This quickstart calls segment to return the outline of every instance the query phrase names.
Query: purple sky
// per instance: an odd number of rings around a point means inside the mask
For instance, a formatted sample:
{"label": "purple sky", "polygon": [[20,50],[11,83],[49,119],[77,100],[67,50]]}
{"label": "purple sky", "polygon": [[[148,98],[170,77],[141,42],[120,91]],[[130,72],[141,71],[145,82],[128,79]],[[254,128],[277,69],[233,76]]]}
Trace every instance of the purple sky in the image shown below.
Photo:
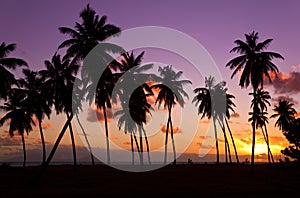
{"label": "purple sky", "polygon": [[[224,65],[237,54],[228,54],[234,45],[233,41],[237,39],[244,39],[244,34],[254,30],[259,32],[260,40],[271,38],[275,39],[268,50],[281,53],[285,57],[285,61],[276,63],[280,71],[285,75],[294,70],[295,75],[286,76],[293,79],[287,83],[287,90],[291,87],[295,87],[300,71],[299,63],[300,29],[299,25],[300,15],[300,1],[295,0],[285,1],[268,0],[238,1],[229,0],[225,1],[173,1],[169,0],[161,1],[145,1],[131,0],[125,1],[107,0],[95,1],[75,0],[63,1],[53,0],[49,1],[31,0],[2,0],[0,4],[0,42],[17,43],[17,50],[13,55],[25,59],[33,69],[44,69],[44,60],[49,60],[56,51],[58,45],[68,37],[59,33],[58,27],[64,26],[73,27],[76,22],[80,21],[79,12],[89,3],[99,16],[108,15],[108,22],[118,26],[123,30],[140,26],[163,26],[179,30],[197,39],[209,52],[217,64],[224,78],[228,83],[229,92],[237,96],[236,102],[240,118],[243,122],[247,122],[250,97],[248,95],[249,90],[240,90],[237,77],[230,81],[231,71]],[[292,97],[295,101],[299,101],[299,89],[295,89],[290,95],[289,90],[283,94],[274,95],[274,99],[280,95]],[[282,84],[279,80],[276,85],[280,86]]]}

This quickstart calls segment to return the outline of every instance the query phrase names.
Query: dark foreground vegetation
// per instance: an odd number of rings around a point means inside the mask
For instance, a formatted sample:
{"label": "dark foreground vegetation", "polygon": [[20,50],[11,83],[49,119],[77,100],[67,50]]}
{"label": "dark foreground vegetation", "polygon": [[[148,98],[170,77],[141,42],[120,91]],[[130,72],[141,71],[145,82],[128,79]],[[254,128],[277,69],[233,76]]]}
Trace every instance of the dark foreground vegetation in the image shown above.
{"label": "dark foreground vegetation", "polygon": [[78,166],[76,170],[71,166],[50,166],[37,182],[36,177],[42,167],[33,167],[19,168],[6,166],[0,167],[0,197],[18,197],[22,196],[31,197],[97,197],[101,196],[110,197],[134,197],[138,196],[151,197],[173,196],[178,197],[266,197],[294,197],[299,193],[300,175],[300,166],[293,164],[287,164],[255,165],[254,172],[251,172],[251,166],[247,165],[197,165],[193,164],[187,165],[168,166],[151,172],[136,173],[120,171],[110,167],[102,165],[96,166]]}

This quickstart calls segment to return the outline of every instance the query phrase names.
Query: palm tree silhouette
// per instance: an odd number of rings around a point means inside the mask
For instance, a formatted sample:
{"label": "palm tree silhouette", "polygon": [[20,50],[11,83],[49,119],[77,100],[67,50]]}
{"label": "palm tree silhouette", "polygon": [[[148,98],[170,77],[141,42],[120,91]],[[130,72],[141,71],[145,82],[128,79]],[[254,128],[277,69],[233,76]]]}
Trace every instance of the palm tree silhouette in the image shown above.
{"label": "palm tree silhouette", "polygon": [[[84,60],[90,51],[101,42],[103,42],[109,38],[113,36],[117,36],[120,32],[120,28],[115,26],[111,24],[106,23],[108,17],[102,16],[99,20],[99,17],[93,9],[88,4],[85,9],[80,12],[80,16],[83,21],[80,23],[76,22],[74,29],[67,27],[60,27],[59,30],[61,33],[69,35],[71,38],[66,40],[59,45],[58,49],[67,47],[66,53],[63,59],[72,59],[71,64],[77,63]],[[100,76],[98,74],[102,72],[93,72],[98,65],[92,65],[93,68],[89,67],[84,69],[81,73],[82,79],[86,79],[86,85],[89,84],[88,87],[85,87],[87,94],[88,92],[87,99],[91,105],[96,89],[96,101],[95,101],[98,108],[102,109],[104,114],[105,120],[106,141],[107,145],[107,156],[108,164],[110,164],[109,139],[108,135],[107,112],[107,108],[111,108],[110,99],[110,93],[114,83],[110,81],[112,75],[110,69],[112,68],[107,68],[103,71],[104,76],[102,76],[100,81],[98,82]],[[118,52],[123,50],[119,46],[113,45],[107,45],[107,49],[101,53],[100,60],[105,66],[109,64],[109,60],[114,60],[110,56],[106,51]]]}
{"label": "palm tree silhouette", "polygon": [[8,55],[16,49],[16,44],[10,44],[6,45],[6,43],[2,42],[0,46],[0,99],[6,99],[12,86],[17,84],[17,82],[14,76],[8,69],[15,69],[16,67],[23,66],[28,66],[26,62],[24,60],[17,58],[13,58],[7,57]]}
{"label": "palm tree silhouette", "polygon": [[[141,65],[142,59],[144,52],[141,52],[138,56],[134,56],[133,52],[129,53],[127,52],[122,54],[122,58],[120,62],[114,63],[125,73],[124,77],[123,74],[119,79],[120,83],[115,86],[116,93],[119,97],[121,102],[122,110],[115,113],[116,116],[119,116],[119,122],[118,120],[119,129],[123,124],[124,126],[125,133],[130,132],[131,136],[131,140],[132,156],[134,159],[133,149],[133,136],[137,144],[135,133],[138,131],[140,138],[140,144],[141,145],[137,146],[139,152],[141,165],[143,165],[143,136],[144,134],[147,149],[149,165],[151,163],[149,150],[149,146],[148,139],[145,132],[143,125],[147,122],[147,114],[150,114],[151,106],[148,102],[147,99],[148,96],[153,95],[152,91],[148,84],[144,82],[155,78],[155,75],[151,74],[143,73],[153,67],[153,64],[147,65]],[[115,103],[116,101],[116,97],[113,97]],[[136,89],[132,90],[134,87],[138,87]],[[134,160],[132,161],[134,164]]]}
{"label": "palm tree silhouette", "polygon": [[54,145],[47,159],[46,164],[47,165],[49,164],[68,126],[69,127],[72,144],[74,164],[76,167],[76,152],[74,136],[72,128],[71,121],[73,117],[72,102],[72,97],[73,85],[75,80],[75,76],[79,66],[76,64],[70,64],[70,60],[61,60],[60,54],[55,54],[52,58],[51,63],[49,60],[45,61],[46,70],[42,71],[41,72],[45,79],[44,85],[50,93],[46,93],[53,97],[49,97],[49,104],[54,105],[57,115],[63,112],[67,115],[67,120]]}
{"label": "palm tree silhouette", "polygon": [[[226,84],[226,82],[224,81],[216,88],[219,88],[212,93],[217,93],[217,96],[215,96],[216,100],[216,104],[217,103],[221,104],[223,102],[217,100],[223,100],[221,99],[226,98],[226,107],[225,111],[221,108],[216,108],[217,112],[217,118],[220,125],[222,129],[224,134],[225,146],[225,153],[227,153],[226,149],[227,147],[230,163],[231,161],[231,159],[229,142],[226,136],[226,133],[224,121],[225,121],[234,149],[236,158],[236,162],[239,163],[238,153],[237,150],[234,140],[232,132],[229,125],[228,121],[230,118],[230,111],[234,113],[235,113],[234,107],[236,106],[232,100],[233,99],[236,97],[232,95],[227,93],[228,88],[225,88]],[[227,161],[227,154],[226,156],[226,163]]]}
{"label": "palm tree silhouette", "polygon": [[90,8],[89,3],[80,13],[80,17],[83,21],[80,23],[76,22],[74,29],[67,27],[60,27],[59,30],[61,33],[69,35],[71,38],[66,40],[58,46],[59,49],[67,47],[67,50],[64,59],[72,59],[73,63],[78,61],[82,61],[93,48],[100,42],[102,42],[113,36],[118,36],[122,29],[111,24],[107,24],[107,16],[102,16],[99,20],[99,16],[96,13],[94,9]]}
{"label": "palm tree silhouette", "polygon": [[24,105],[24,100],[25,96],[23,90],[16,88],[10,92],[9,97],[8,95],[8,100],[4,105],[0,106],[0,109],[6,112],[7,112],[0,120],[0,126],[3,126],[4,123],[9,121],[9,134],[12,138],[14,136],[14,132],[17,131],[19,135],[20,135],[22,139],[23,157],[23,167],[25,167],[26,163],[26,149],[24,133],[27,132],[27,136],[31,130],[32,132],[32,125],[36,126],[35,125],[35,123],[32,117],[32,113],[28,106]]}
{"label": "palm tree silhouette", "polygon": [[174,165],[176,165],[176,155],[175,144],[173,134],[172,111],[173,105],[174,107],[177,103],[178,104],[182,107],[184,107],[184,97],[189,98],[187,93],[184,90],[183,86],[187,84],[192,84],[192,82],[188,80],[179,80],[181,77],[183,72],[182,71],[176,72],[173,70],[172,66],[167,66],[163,67],[159,67],[158,72],[160,73],[160,77],[157,78],[156,82],[159,82],[159,84],[152,85],[151,88],[154,89],[158,89],[159,91],[155,104],[159,103],[158,104],[159,109],[161,104],[164,103],[164,109],[168,111],[168,118],[166,130],[165,149],[164,164],[166,164],[167,158],[167,151],[168,137],[169,129],[170,127],[171,134],[172,144],[174,159]]}
{"label": "palm tree silhouette", "polygon": [[277,122],[276,120],[275,125],[277,128],[278,126],[280,130],[285,131],[289,130],[289,126],[293,124],[295,120],[295,116],[297,113],[295,109],[293,108],[294,104],[286,100],[280,100],[278,104],[279,105],[275,105],[275,108],[272,110],[276,112],[269,118],[277,118],[278,116]]}
{"label": "palm tree silhouette", "polygon": [[[236,40],[233,42],[237,45],[229,52],[237,52],[241,55],[229,61],[225,66],[234,70],[231,79],[235,75],[240,71],[242,71],[240,79],[239,84],[242,88],[247,87],[251,84],[253,91],[253,97],[256,101],[256,94],[259,87],[263,88],[264,77],[268,78],[270,83],[272,81],[270,73],[277,75],[278,69],[276,65],[271,60],[275,58],[284,59],[280,54],[273,52],[268,52],[264,51],[270,44],[273,39],[267,39],[262,42],[258,42],[258,33],[254,31],[251,33],[245,34],[246,42],[240,40]],[[254,120],[252,122],[252,131],[253,135],[252,140],[252,148],[251,163],[252,167],[254,166],[255,144],[255,137],[256,121],[254,116]],[[253,108],[253,113],[255,113],[254,110],[258,108],[256,103],[254,103]]]}
{"label": "palm tree silhouette", "polygon": [[[228,123],[228,119],[230,118],[230,111],[234,112],[233,108],[235,105],[232,100],[234,97],[233,95],[226,93],[228,88],[225,88],[227,82],[221,81],[223,82],[215,83],[214,77],[210,76],[205,78],[205,88],[197,88],[193,91],[196,95],[193,100],[196,106],[198,105],[198,114],[202,114],[201,119],[207,117],[208,119],[213,118],[213,123],[216,143],[217,159],[217,164],[219,164],[219,148],[217,132],[216,121],[217,121],[222,129],[224,136],[225,145],[225,149],[226,163],[229,155],[229,159],[231,163],[230,149],[228,140],[226,134],[225,126],[224,121],[225,120],[227,128],[229,132],[235,152],[237,163],[239,163],[237,151],[234,141],[234,139]],[[226,109],[223,109],[221,104],[224,103],[223,99],[226,99]]]}
{"label": "palm tree silhouette", "polygon": [[18,81],[23,90],[26,95],[24,102],[29,109],[30,107],[37,120],[41,138],[43,155],[42,158],[42,164],[45,164],[46,160],[46,150],[44,137],[43,132],[42,122],[45,116],[47,116],[49,120],[50,118],[51,111],[51,107],[48,103],[48,97],[44,88],[42,85],[42,78],[39,74],[38,72],[32,71],[28,69],[23,69],[24,78]]}
{"label": "palm tree silhouette", "polygon": [[[267,130],[266,123],[268,123],[268,119],[267,114],[268,116],[267,109],[267,105],[269,106],[271,105],[269,101],[271,98],[271,97],[268,91],[264,91],[264,90],[260,88],[257,90],[256,97],[256,98],[251,100],[251,107],[254,107],[254,104],[257,104],[256,109],[253,109],[253,112],[251,112],[248,114],[252,117],[249,118],[249,122],[253,122],[253,120],[256,120],[256,129],[260,127],[266,143],[268,148],[268,162],[271,163],[271,158],[273,163],[274,161],[270,147],[269,143],[269,139]],[[253,93],[248,94],[251,95],[253,95]]]}

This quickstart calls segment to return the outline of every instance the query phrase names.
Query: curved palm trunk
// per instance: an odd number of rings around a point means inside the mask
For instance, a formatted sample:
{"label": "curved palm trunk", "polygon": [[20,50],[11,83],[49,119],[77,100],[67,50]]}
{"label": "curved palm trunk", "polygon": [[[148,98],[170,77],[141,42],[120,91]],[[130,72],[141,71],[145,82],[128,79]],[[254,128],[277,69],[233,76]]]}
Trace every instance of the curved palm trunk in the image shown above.
{"label": "curved palm trunk", "polygon": [[25,141],[24,134],[21,134],[22,141],[23,153],[23,167],[27,166],[26,165],[26,150]]}
{"label": "curved palm trunk", "polygon": [[229,133],[231,137],[232,142],[234,149],[237,163],[239,164],[239,160],[237,151],[233,136],[230,128],[228,122],[226,118],[225,117],[225,122],[227,126]]}
{"label": "curved palm trunk", "polygon": [[103,108],[104,117],[105,125],[106,138],[106,142],[107,150],[106,148],[107,154],[107,162],[110,166],[111,161],[110,158],[110,151],[109,140],[108,129],[107,118],[106,107],[104,103]]}
{"label": "curved palm trunk", "polygon": [[[252,130],[253,134],[252,141],[252,149],[251,160],[251,164],[252,168],[254,167],[255,149],[255,145],[256,129],[255,131],[256,127],[256,121],[254,116],[252,123]],[[254,89],[253,92],[254,101],[256,101],[256,89]],[[254,112],[255,110],[256,108],[257,110],[257,105],[255,102],[253,108],[253,113],[256,113]]]}
{"label": "curved palm trunk", "polygon": [[87,143],[91,158],[92,164],[93,165],[95,165],[94,161],[94,157],[92,151],[91,146],[88,140],[87,135],[85,132],[85,131],[80,121],[77,112],[76,114],[76,118],[79,125],[84,135],[86,142]]}
{"label": "curved palm trunk", "polygon": [[274,161],[272,153],[270,148],[268,135],[266,125],[264,125],[264,129],[262,128],[261,127],[263,135],[266,143],[267,144],[268,152],[268,162],[271,163],[271,159],[274,164]]}
{"label": "curved palm trunk", "polygon": [[134,138],[136,144],[138,153],[140,152],[138,141],[135,134],[134,135],[133,134]]}
{"label": "curved palm trunk", "polygon": [[[69,128],[71,140],[72,146],[73,158],[73,162],[75,168],[77,165],[76,150],[74,135],[71,122],[69,122]],[[67,112],[67,119],[69,119],[69,115]]]}
{"label": "curved palm trunk", "polygon": [[51,151],[46,161],[45,165],[48,166],[50,163],[55,153],[60,142],[62,138],[65,133],[65,132],[69,125],[69,122],[70,124],[73,117],[73,115],[71,112],[71,114],[68,118],[68,119],[65,124],[60,133]]}
{"label": "curved palm trunk", "polygon": [[218,138],[217,134],[216,125],[215,120],[216,122],[215,117],[214,115],[213,117],[213,122],[215,135],[215,139],[216,143],[215,141],[216,145],[217,157],[217,163],[216,161],[217,165],[219,165],[219,151],[218,142]]}
{"label": "curved palm trunk", "polygon": [[139,133],[140,137],[140,153],[139,151],[140,155],[140,165],[143,166],[144,165],[143,160],[143,140],[142,131],[140,126],[138,126]]}
{"label": "curved palm trunk", "polygon": [[169,109],[169,120],[170,124],[171,136],[172,144],[173,152],[174,162],[173,160],[173,165],[176,165],[176,153],[175,144],[173,132],[172,120],[171,116],[172,106],[170,106]]}
{"label": "curved palm trunk", "polygon": [[146,145],[147,149],[148,159],[149,164],[151,164],[150,153],[149,145],[147,135],[146,137],[146,133],[143,127],[142,128],[145,138]]}
{"label": "curved palm trunk", "polygon": [[229,144],[226,133],[224,122],[221,122],[219,118],[217,119],[219,124],[222,129],[222,130],[224,137],[225,147],[226,163],[228,163],[228,158],[229,160],[229,162],[232,163],[231,155],[230,150]]}
{"label": "curved palm trunk", "polygon": [[39,121],[39,130],[41,139],[42,147],[42,153],[43,151],[42,158],[42,165],[45,164],[46,160],[46,150],[44,137],[42,127],[42,123],[43,122]]}
{"label": "curved palm trunk", "polygon": [[133,136],[131,132],[130,137],[131,141],[131,145],[132,159],[132,165],[134,165],[134,153],[133,140]]}
{"label": "curved palm trunk", "polygon": [[168,143],[168,139],[169,125],[169,119],[168,117],[166,130],[165,145],[165,149],[164,162],[165,166],[167,162],[167,153]]}

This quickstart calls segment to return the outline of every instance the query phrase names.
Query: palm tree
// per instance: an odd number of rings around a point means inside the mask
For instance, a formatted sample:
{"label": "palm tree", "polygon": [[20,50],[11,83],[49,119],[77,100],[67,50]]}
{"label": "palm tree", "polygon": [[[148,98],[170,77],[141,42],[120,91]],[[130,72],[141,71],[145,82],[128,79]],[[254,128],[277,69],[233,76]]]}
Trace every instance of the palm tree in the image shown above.
{"label": "palm tree", "polygon": [[75,76],[79,66],[76,64],[70,64],[70,60],[61,60],[60,55],[56,54],[52,57],[51,63],[50,61],[45,61],[46,70],[42,71],[41,72],[45,79],[44,85],[49,92],[47,95],[51,95],[53,97],[49,97],[49,104],[53,104],[57,114],[64,112],[67,116],[67,120],[54,145],[50,153],[46,162],[46,166],[49,164],[63,136],[67,127],[69,127],[73,150],[74,166],[76,166],[76,153],[75,142],[71,123],[72,117],[73,119],[72,101],[75,98],[72,98],[73,85],[75,80]]}
{"label": "palm tree", "polygon": [[[239,163],[237,148],[236,147],[231,129],[230,129],[228,121],[230,118],[230,111],[234,113],[235,111],[234,109],[235,105],[233,101],[231,100],[235,98],[236,97],[232,95],[227,93],[227,88],[225,88],[226,84],[226,82],[222,82],[219,87],[217,91],[216,89],[213,93],[221,94],[219,96],[215,97],[216,103],[217,103],[221,104],[223,99],[226,98],[226,107],[225,111],[221,108],[217,108],[217,118],[224,133],[225,144],[226,142],[227,144],[227,148],[229,155],[230,163],[231,161],[230,150],[229,143],[226,136],[225,126],[224,121],[225,121],[234,149],[237,163]],[[225,145],[225,152],[226,150],[226,143]]]}
{"label": "palm tree", "polygon": [[28,66],[26,62],[24,60],[17,58],[11,58],[7,57],[8,55],[16,49],[16,44],[10,44],[6,45],[6,43],[2,42],[0,46],[0,99],[6,99],[10,90],[12,86],[17,84],[17,82],[14,76],[8,69],[15,69],[16,67],[23,66]]}
{"label": "palm tree", "polygon": [[[143,82],[156,78],[156,76],[152,74],[143,73],[153,67],[153,64],[147,65],[141,65],[142,59],[144,52],[141,52],[138,56],[134,56],[133,52],[129,53],[127,52],[122,54],[122,58],[119,62],[115,62],[116,66],[121,69],[121,71],[125,73],[124,75],[118,77],[120,83],[116,85],[115,89],[120,99],[123,110],[118,113],[122,115],[119,119],[119,126],[123,125],[127,125],[127,129],[125,126],[125,132],[129,131],[131,135],[131,145],[133,145],[133,140],[132,135],[135,139],[135,133],[137,130],[140,134],[140,142],[139,149],[141,165],[143,165],[143,135],[144,133],[147,149],[148,155],[148,159],[149,163],[151,163],[149,151],[149,146],[148,139],[145,132],[143,125],[147,122],[146,116],[150,113],[151,105],[147,101],[147,97],[153,94],[151,89],[148,84]],[[114,102],[116,102],[116,98],[114,95],[113,98]],[[129,114],[125,112],[129,110]],[[129,119],[133,119],[134,123]],[[138,87],[135,89],[133,88]]]}
{"label": "palm tree", "polygon": [[14,132],[17,131],[19,135],[20,135],[22,139],[23,157],[23,167],[25,167],[26,163],[26,150],[24,134],[26,131],[27,135],[28,135],[31,130],[32,132],[32,125],[36,126],[35,125],[35,123],[32,117],[32,112],[28,109],[26,105],[24,107],[24,93],[22,90],[18,89],[13,89],[10,94],[8,101],[1,106],[0,105],[0,109],[6,112],[7,112],[0,120],[0,126],[3,126],[4,123],[9,121],[9,134],[12,138],[14,136]]}
{"label": "palm tree", "polygon": [[216,125],[216,114],[214,110],[213,112],[212,103],[213,90],[215,87],[215,81],[214,77],[211,76],[208,78],[205,77],[205,88],[198,88],[194,89],[194,92],[196,95],[193,100],[192,102],[195,102],[195,105],[198,106],[198,114],[202,114],[201,120],[202,119],[206,116],[209,120],[212,116],[213,120],[213,123],[215,135],[215,139],[217,160],[217,164],[219,164],[219,147],[217,134]]}
{"label": "palm tree", "polygon": [[[58,49],[67,47],[66,53],[63,59],[72,59],[71,64],[83,61],[90,51],[98,44],[104,41],[113,36],[117,36],[121,32],[120,28],[115,26],[111,24],[106,24],[107,16],[102,16],[99,20],[99,17],[93,9],[88,4],[85,9],[82,10],[80,14],[82,21],[81,23],[76,22],[74,29],[67,27],[60,27],[59,30],[61,33],[69,35],[71,38],[66,40],[59,45]],[[109,139],[108,135],[107,112],[107,108],[111,108],[110,99],[109,93],[111,92],[113,86],[113,82],[110,81],[112,76],[110,68],[98,68],[98,70],[104,70],[100,83],[98,81],[102,72],[92,72],[96,69],[97,65],[91,65],[91,67],[83,68],[81,73],[82,79],[87,79],[86,82],[89,86],[85,88],[88,94],[87,99],[91,105],[96,89],[96,104],[98,108],[103,109],[106,135],[107,150],[107,154],[108,164],[110,164]],[[113,60],[109,54],[107,54],[107,51],[118,52],[123,50],[118,46],[112,44],[107,46],[108,48],[104,50],[101,54],[100,60],[103,64],[100,66],[105,66],[109,64],[109,60]]]}
{"label": "palm tree", "polygon": [[156,82],[159,82],[159,84],[152,85],[151,89],[152,88],[155,89],[159,89],[159,93],[155,102],[156,105],[158,102],[158,106],[159,108],[162,103],[164,103],[164,107],[168,112],[168,118],[166,130],[165,149],[164,164],[166,164],[167,158],[167,153],[168,135],[169,129],[170,127],[171,134],[172,144],[174,159],[174,165],[176,165],[176,155],[175,144],[173,134],[172,112],[172,108],[177,104],[178,104],[182,107],[184,107],[184,97],[189,98],[187,93],[186,93],[184,89],[184,85],[191,84],[192,84],[191,81],[187,80],[179,80],[181,77],[183,72],[182,71],[176,72],[173,70],[172,66],[166,66],[164,67],[159,67],[158,72],[160,73],[160,77],[158,77]]}
{"label": "palm tree", "polygon": [[295,121],[295,116],[297,113],[295,109],[293,108],[294,104],[286,100],[280,100],[277,106],[276,104],[274,109],[272,109],[276,112],[270,117],[273,118],[278,118],[275,124],[276,127],[279,127],[279,129],[284,131],[288,130],[289,126]]}
{"label": "palm tree", "polygon": [[[219,149],[216,122],[217,120],[222,130],[224,135],[225,147],[226,163],[229,155],[229,159],[231,163],[230,149],[228,140],[226,134],[225,126],[224,121],[225,120],[228,129],[231,137],[232,143],[234,147],[237,163],[239,162],[237,152],[232,133],[229,126],[227,119],[231,118],[230,117],[230,111],[234,112],[235,105],[232,100],[234,97],[233,95],[226,93],[228,88],[225,88],[227,82],[221,81],[223,82],[215,83],[215,78],[211,76],[205,79],[205,88],[197,88],[193,91],[196,95],[193,100],[196,106],[198,105],[198,114],[202,114],[201,120],[205,117],[209,118],[207,119],[213,118],[213,122],[215,135],[217,155],[217,164],[219,164]],[[226,99],[226,107],[225,109],[219,104],[224,104],[224,99]],[[226,155],[228,151],[228,156]]]}
{"label": "palm tree", "polygon": [[76,22],[74,29],[67,27],[60,27],[59,30],[62,34],[68,34],[71,38],[66,40],[58,46],[59,49],[67,47],[66,56],[65,54],[64,59],[69,59],[73,58],[73,62],[82,61],[93,48],[99,43],[104,41],[113,36],[118,36],[122,29],[111,24],[107,24],[107,16],[102,16],[99,20],[99,17],[93,9],[88,4],[85,9],[80,12],[80,16],[83,22],[80,23]]}
{"label": "palm tree", "polygon": [[[271,105],[269,101],[271,98],[271,97],[268,91],[264,91],[264,90],[260,88],[257,90],[256,97],[256,98],[251,101],[251,107],[254,107],[255,104],[257,104],[257,108],[253,110],[254,111],[248,114],[252,116],[249,120],[250,121],[256,120],[256,130],[259,126],[261,128],[264,138],[268,148],[268,158],[269,164],[271,161],[271,157],[273,162],[274,162],[273,158],[269,144],[268,132],[267,131],[266,123],[268,123],[267,110],[267,105],[269,106]],[[254,95],[254,93],[250,93],[249,95]]]}
{"label": "palm tree", "polygon": [[46,93],[43,86],[42,85],[42,79],[38,74],[38,72],[32,71],[28,69],[23,69],[24,78],[19,81],[20,86],[24,89],[23,90],[26,95],[24,102],[28,108],[31,108],[33,113],[36,117],[38,121],[38,124],[41,138],[43,153],[42,164],[45,164],[46,160],[46,150],[44,137],[43,132],[42,122],[45,116],[47,116],[49,120],[50,119],[51,109],[50,105],[48,103],[48,96],[44,93]]}
{"label": "palm tree", "polygon": [[[263,88],[264,77],[268,78],[270,83],[272,80],[270,74],[271,72],[277,76],[278,69],[276,65],[271,61],[275,58],[284,59],[283,56],[277,53],[264,51],[269,46],[273,39],[267,39],[262,42],[258,42],[258,33],[254,31],[249,34],[245,34],[246,42],[240,40],[236,40],[233,42],[237,45],[229,52],[237,52],[241,55],[229,61],[225,66],[234,70],[231,79],[235,75],[240,71],[242,72],[240,79],[239,84],[242,88],[247,87],[251,84],[253,91],[253,97],[256,101],[256,94],[259,87]],[[252,140],[252,149],[251,162],[252,168],[254,165],[255,134],[256,122],[255,118],[252,122],[252,131],[253,135]],[[253,106],[253,111],[258,108],[255,102]]]}

